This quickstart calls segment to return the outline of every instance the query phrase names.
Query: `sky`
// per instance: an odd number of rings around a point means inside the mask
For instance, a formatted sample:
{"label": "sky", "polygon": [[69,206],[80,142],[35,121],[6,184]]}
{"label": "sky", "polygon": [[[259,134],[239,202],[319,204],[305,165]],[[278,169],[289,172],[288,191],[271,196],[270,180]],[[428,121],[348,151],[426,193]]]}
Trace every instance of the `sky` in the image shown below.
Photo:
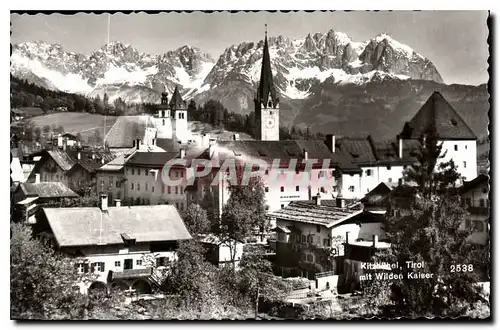
{"label": "sky", "polygon": [[[111,15],[109,40],[130,44],[141,52],[159,54],[186,45],[195,46],[208,53],[216,60],[228,46],[246,41],[258,41],[263,38],[264,24],[268,24],[268,35],[273,36],[283,35],[293,39],[304,38],[309,33],[319,32],[324,33],[331,29],[346,33],[354,41],[365,41],[381,33],[388,33],[396,40],[409,46],[432,61],[447,84],[454,83],[476,85],[488,82],[488,32],[486,11],[406,11],[378,12],[356,11],[347,12],[338,11],[334,12],[302,12],[280,13],[261,12],[251,13],[204,12],[147,14],[143,12],[128,14],[115,13]],[[103,46],[108,41],[108,14],[94,14],[81,13],[74,15],[50,14],[27,15],[11,14],[11,43],[40,40],[49,43],[58,43],[67,51],[89,53]]]}

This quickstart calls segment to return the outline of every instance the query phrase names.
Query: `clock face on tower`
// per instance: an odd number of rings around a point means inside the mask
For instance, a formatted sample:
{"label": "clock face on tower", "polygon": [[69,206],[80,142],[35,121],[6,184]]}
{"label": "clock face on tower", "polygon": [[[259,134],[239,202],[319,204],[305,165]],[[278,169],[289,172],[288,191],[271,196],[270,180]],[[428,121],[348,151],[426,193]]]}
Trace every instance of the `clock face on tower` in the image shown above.
{"label": "clock face on tower", "polygon": [[270,128],[274,127],[275,123],[274,119],[270,118],[268,119],[267,120],[266,125],[269,129]]}

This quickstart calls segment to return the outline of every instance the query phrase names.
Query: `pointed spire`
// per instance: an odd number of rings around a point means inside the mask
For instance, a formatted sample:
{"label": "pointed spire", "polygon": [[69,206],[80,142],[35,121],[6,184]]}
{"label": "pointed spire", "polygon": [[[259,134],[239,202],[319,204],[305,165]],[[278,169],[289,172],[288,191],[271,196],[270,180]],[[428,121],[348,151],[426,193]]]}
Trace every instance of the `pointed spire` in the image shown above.
{"label": "pointed spire", "polygon": [[265,36],[263,54],[261,73],[259,85],[257,92],[257,101],[263,104],[267,107],[268,105],[269,97],[271,97],[272,107],[275,108],[279,102],[274,85],[273,81],[271,65],[269,51],[269,47],[267,37],[267,23],[265,26]]}
{"label": "pointed spire", "polygon": [[184,106],[184,102],[180,94],[178,89],[178,85],[176,85],[175,89],[169,104],[170,108],[174,110],[178,109],[182,109]]}

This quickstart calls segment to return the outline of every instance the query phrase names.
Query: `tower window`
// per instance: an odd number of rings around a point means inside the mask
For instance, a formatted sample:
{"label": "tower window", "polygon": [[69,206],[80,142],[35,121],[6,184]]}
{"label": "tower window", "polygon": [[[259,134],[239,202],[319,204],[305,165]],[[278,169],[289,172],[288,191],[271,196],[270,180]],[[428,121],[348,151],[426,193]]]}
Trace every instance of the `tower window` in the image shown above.
{"label": "tower window", "polygon": [[281,192],[284,192],[284,186],[281,186],[280,189]]}
{"label": "tower window", "polygon": [[300,188],[299,186],[296,186],[296,190],[297,192],[301,189]]}
{"label": "tower window", "polygon": [[268,107],[272,107],[272,103],[270,100],[268,103]]}
{"label": "tower window", "polygon": [[162,119],[162,124],[165,125],[165,119]]}
{"label": "tower window", "polygon": [[265,192],[269,192],[269,187],[266,186],[265,188]]}
{"label": "tower window", "polygon": [[271,117],[273,114],[273,112],[271,110],[270,113]]}
{"label": "tower window", "polygon": [[457,151],[458,151],[458,146],[456,143],[454,146],[454,150]]}
{"label": "tower window", "polygon": [[463,167],[466,168],[466,161],[463,162]]}

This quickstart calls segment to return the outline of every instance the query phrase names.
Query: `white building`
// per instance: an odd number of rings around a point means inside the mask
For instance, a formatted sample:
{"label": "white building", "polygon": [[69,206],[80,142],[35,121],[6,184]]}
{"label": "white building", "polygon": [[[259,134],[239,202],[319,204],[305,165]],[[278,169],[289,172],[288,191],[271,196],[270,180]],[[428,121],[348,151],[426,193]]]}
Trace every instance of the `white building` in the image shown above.
{"label": "white building", "polygon": [[112,207],[107,206],[107,196],[103,195],[100,207],[58,208],[43,208],[46,221],[45,228],[48,233],[53,236],[57,249],[76,259],[80,273],[93,273],[95,277],[92,282],[80,283],[82,292],[92,289],[116,287],[129,290],[133,289],[140,293],[150,293],[153,285],[159,286],[161,274],[156,273],[152,270],[168,266],[176,257],[178,241],[192,239],[176,209],[171,205]]}
{"label": "white building", "polygon": [[475,134],[453,107],[448,103],[440,93],[436,91],[429,98],[423,106],[418,111],[410,121],[406,123],[400,136],[399,148],[402,154],[408,140],[417,140],[422,137],[428,129],[434,129],[438,136],[439,141],[442,142],[442,154],[445,157],[438,162],[446,162],[452,159],[457,167],[459,173],[461,173],[463,182],[472,180],[478,175],[477,170],[477,137]]}
{"label": "white building", "polygon": [[181,143],[186,144],[190,138],[190,133],[188,129],[187,104],[182,98],[177,86],[176,87],[169,103],[168,100],[168,93],[162,93],[160,106],[159,107],[157,113],[154,118],[156,128],[158,133],[157,138],[172,138]]}

